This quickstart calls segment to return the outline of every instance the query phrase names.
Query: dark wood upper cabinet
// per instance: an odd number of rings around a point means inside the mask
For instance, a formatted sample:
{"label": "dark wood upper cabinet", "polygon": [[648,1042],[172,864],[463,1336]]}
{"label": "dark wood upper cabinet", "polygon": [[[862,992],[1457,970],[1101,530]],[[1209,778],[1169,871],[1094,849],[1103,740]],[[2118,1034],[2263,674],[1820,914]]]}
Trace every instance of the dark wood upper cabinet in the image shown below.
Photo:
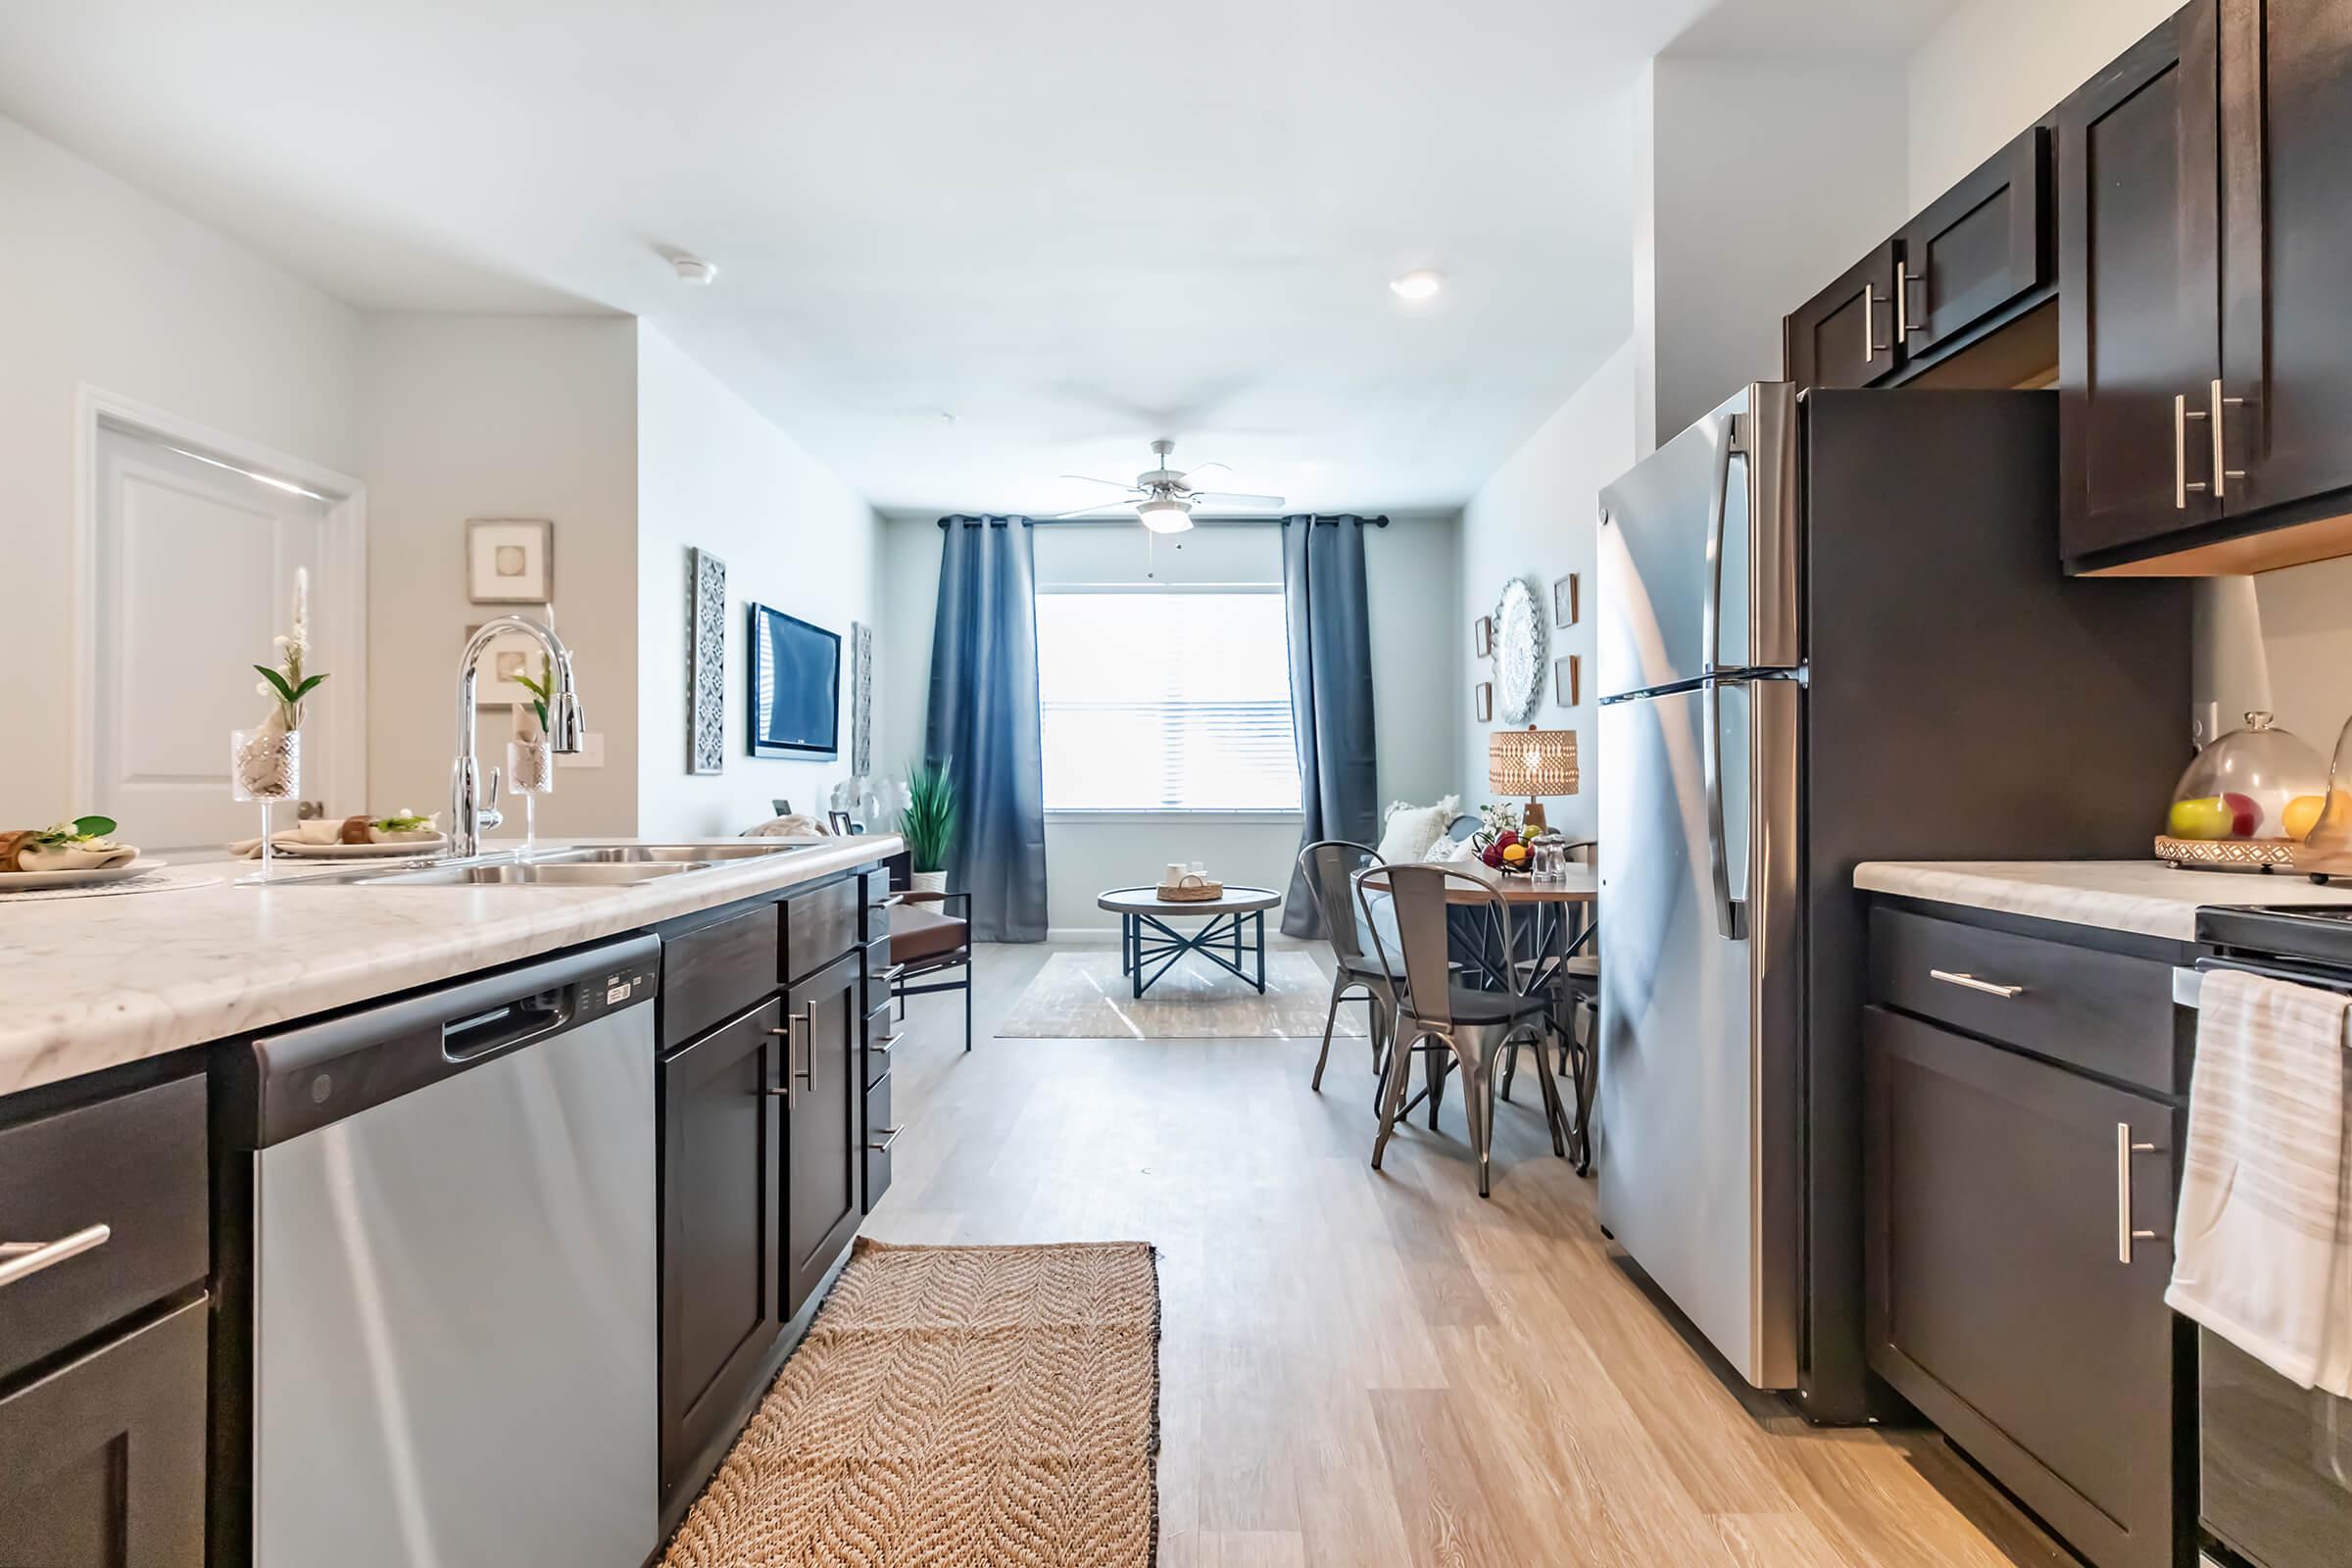
{"label": "dark wood upper cabinet", "polygon": [[[767,1357],[789,1315],[781,1306],[779,1261],[782,1158],[780,1007],[770,1000],[662,1061],[660,1068],[662,1273],[661,1470],[665,1500],[686,1481],[699,1481],[708,1449],[725,1441],[767,1367]],[[772,925],[761,961],[773,961]]]}
{"label": "dark wood upper cabinet", "polygon": [[1895,300],[1898,255],[1897,241],[1889,238],[1787,318],[1784,324],[1788,377],[1803,387],[1853,388],[1871,385],[1896,370],[1899,353]]}
{"label": "dark wood upper cabinet", "polygon": [[790,989],[785,996],[788,1033],[782,1069],[791,1079],[787,1107],[784,1240],[781,1277],[786,1319],[799,1312],[856,1231],[861,1215],[863,1062],[862,960],[853,951]]}
{"label": "dark wood upper cabinet", "polygon": [[2352,487],[2352,0],[2225,0],[2220,9],[2223,332],[2219,438],[2211,450],[2224,459],[2223,511],[2233,516]]}
{"label": "dark wood upper cabinet", "polygon": [[2070,561],[2137,543],[2218,518],[2206,405],[2220,353],[2217,7],[2214,0],[2194,0],[2060,106],[2057,113],[2060,259],[2061,548]]}
{"label": "dark wood upper cabinet", "polygon": [[2051,261],[2048,188],[2049,133],[2037,123],[1924,210],[1899,235],[1897,330],[1906,359],[1926,357],[1955,340],[1983,321],[2036,291],[2047,281]]}
{"label": "dark wood upper cabinet", "polygon": [[2099,1568],[2175,1568],[2190,1510],[2178,1507],[2186,1423],[2179,1419],[2184,1331],[2163,1300],[2170,1269],[2172,1106],[1874,1005],[1865,1014],[1867,1348],[1871,1366]]}

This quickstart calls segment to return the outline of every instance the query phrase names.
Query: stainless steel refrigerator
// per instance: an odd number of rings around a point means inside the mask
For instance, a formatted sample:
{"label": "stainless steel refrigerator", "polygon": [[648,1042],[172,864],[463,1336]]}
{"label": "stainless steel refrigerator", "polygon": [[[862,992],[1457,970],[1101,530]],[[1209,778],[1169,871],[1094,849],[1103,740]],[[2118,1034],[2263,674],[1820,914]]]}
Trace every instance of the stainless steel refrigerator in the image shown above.
{"label": "stainless steel refrigerator", "polygon": [[1790,1391],[1813,1419],[1855,1422],[1889,1406],[1864,1368],[1859,1044],[1864,912],[1851,873],[1861,859],[2144,857],[2189,738],[2187,600],[2181,583],[2066,579],[2058,563],[2056,395],[2047,392],[1814,391],[1759,382],[1674,439],[1603,492],[1596,552],[1601,1005],[1596,1158],[1601,1224],[1740,1377],[1760,1389]]}

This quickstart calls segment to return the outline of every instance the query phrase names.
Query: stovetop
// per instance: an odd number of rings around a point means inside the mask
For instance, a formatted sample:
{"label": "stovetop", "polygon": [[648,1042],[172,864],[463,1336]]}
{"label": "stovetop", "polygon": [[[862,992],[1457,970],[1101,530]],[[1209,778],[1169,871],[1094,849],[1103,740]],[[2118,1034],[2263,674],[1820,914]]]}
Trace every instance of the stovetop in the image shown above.
{"label": "stovetop", "polygon": [[2197,934],[2199,942],[2244,954],[2282,956],[2352,967],[2352,906],[2292,906],[2204,907],[2197,913]]}

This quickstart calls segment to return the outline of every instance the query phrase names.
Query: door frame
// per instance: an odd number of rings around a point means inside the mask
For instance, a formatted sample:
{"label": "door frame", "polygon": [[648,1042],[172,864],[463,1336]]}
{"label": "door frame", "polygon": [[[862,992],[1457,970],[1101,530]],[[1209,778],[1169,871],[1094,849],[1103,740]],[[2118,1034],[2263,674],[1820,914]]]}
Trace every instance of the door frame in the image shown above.
{"label": "door frame", "polygon": [[368,780],[368,688],[367,493],[359,479],[156,407],[84,383],[77,388],[74,417],[74,495],[71,572],[73,598],[71,800],[86,804],[95,786],[98,740],[96,710],[98,649],[95,634],[99,588],[96,567],[100,501],[98,468],[100,437],[107,428],[157,441],[298,484],[325,500],[329,509],[321,533],[320,569],[313,591],[330,634],[339,696],[350,703],[357,721],[346,725],[325,758],[327,776],[345,788],[365,792]]}

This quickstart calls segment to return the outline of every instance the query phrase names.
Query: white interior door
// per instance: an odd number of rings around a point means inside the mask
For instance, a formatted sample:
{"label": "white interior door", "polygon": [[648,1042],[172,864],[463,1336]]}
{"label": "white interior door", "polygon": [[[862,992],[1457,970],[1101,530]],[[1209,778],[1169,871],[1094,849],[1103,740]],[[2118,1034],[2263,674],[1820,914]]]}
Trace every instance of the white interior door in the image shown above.
{"label": "white interior door", "polygon": [[214,846],[258,831],[257,808],[231,802],[227,732],[259,723],[269,710],[252,664],[274,662],[273,637],[287,630],[297,568],[312,573],[312,654],[306,667],[331,675],[304,706],[302,797],[326,803],[358,799],[361,780],[339,778],[361,735],[364,678],[339,685],[333,674],[357,667],[365,653],[362,628],[335,624],[353,564],[331,501],[182,453],[145,435],[106,425],[97,438],[92,573],[91,799],[74,807],[117,817],[127,840],[152,848]]}

